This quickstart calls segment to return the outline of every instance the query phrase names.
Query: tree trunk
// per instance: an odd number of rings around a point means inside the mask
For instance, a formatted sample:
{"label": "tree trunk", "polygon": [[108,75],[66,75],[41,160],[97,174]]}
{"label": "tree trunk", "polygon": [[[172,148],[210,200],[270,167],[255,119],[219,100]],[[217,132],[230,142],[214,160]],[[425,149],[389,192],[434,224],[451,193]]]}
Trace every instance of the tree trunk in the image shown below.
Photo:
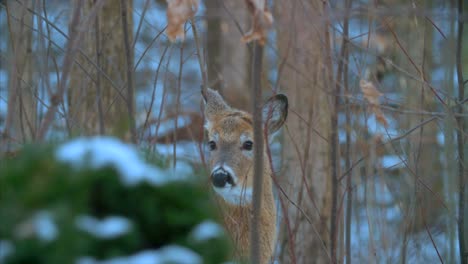
{"label": "tree trunk", "polygon": [[[98,1],[86,0],[83,10],[83,18],[89,17],[91,25],[85,34],[80,48],[83,54],[77,54],[77,62],[71,71],[69,95],[70,116],[73,132],[77,134],[111,134],[125,139],[129,139],[131,124],[129,113],[134,111],[128,108],[129,100],[134,96],[130,96],[127,90],[127,68],[126,53],[122,23],[122,12],[119,0]],[[132,1],[125,1],[127,10],[127,27],[129,34],[128,42],[132,44]],[[96,9],[98,16],[91,16]],[[130,50],[130,57],[133,58],[133,50]],[[97,8],[95,2],[103,4]],[[133,62],[128,63],[133,70]]]}
{"label": "tree trunk", "polygon": [[[404,204],[411,207],[404,210],[409,213],[403,224],[410,233],[420,231],[432,226],[440,221],[441,213],[445,211],[443,202],[444,178],[440,176],[441,168],[440,155],[436,154],[441,152],[437,142],[437,135],[439,128],[435,121],[426,124],[410,134],[407,140],[408,168],[405,178],[411,188],[407,194],[409,198]],[[421,15],[414,15],[407,19],[401,18],[395,20],[395,24],[390,26],[394,32],[394,40],[400,42],[400,44],[395,43],[397,64],[403,70],[396,72],[405,100],[403,107],[407,109],[416,109],[420,111],[435,112],[441,103],[430,87],[431,82],[432,62],[433,25]],[[408,115],[403,118],[402,129],[407,130],[417,126],[430,117],[417,115]],[[419,0],[412,3],[419,10],[425,10],[431,6],[424,0]]]}
{"label": "tree trunk", "polygon": [[209,0],[206,2],[207,8],[208,25],[207,32],[207,45],[208,59],[207,63],[208,71],[208,84],[213,85],[213,88],[219,90],[228,103],[234,107],[246,110],[251,110],[250,87],[248,83],[249,79],[249,59],[247,45],[241,42],[242,35],[237,26],[239,25],[244,31],[248,26],[247,22],[248,14],[247,7],[244,1],[233,1]]}
{"label": "tree trunk", "polygon": [[293,242],[296,263],[330,263],[329,250],[330,239],[329,226],[332,200],[331,194],[330,147],[328,139],[331,127],[330,118],[331,97],[328,96],[327,91],[333,91],[327,85],[327,68],[324,61],[328,50],[324,45],[326,24],[320,19],[323,12],[322,1],[316,0],[310,0],[305,2],[293,1],[278,1],[275,10],[275,18],[278,28],[279,63],[286,62],[280,75],[280,86],[289,98],[290,111],[285,132],[283,153],[285,168],[280,186],[286,193],[292,202],[288,203],[288,215],[282,218],[288,217],[292,232],[291,236],[283,229],[281,263],[291,263],[294,257],[288,249]]}
{"label": "tree trunk", "polygon": [[8,23],[10,31],[10,38],[8,43],[9,53],[11,55],[10,62],[10,68],[8,81],[9,93],[9,104],[13,112],[8,114],[11,115],[8,133],[13,142],[22,143],[32,140],[37,129],[37,87],[33,81],[33,62],[32,40],[33,36],[31,28],[33,27],[33,16],[31,12],[34,1],[7,1],[8,17]]}

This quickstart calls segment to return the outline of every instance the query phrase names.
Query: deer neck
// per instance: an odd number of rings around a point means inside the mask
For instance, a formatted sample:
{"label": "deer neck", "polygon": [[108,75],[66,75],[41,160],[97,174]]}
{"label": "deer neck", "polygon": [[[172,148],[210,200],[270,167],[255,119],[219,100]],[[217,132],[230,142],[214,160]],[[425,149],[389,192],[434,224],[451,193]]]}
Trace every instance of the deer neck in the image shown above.
{"label": "deer neck", "polygon": [[[244,206],[230,204],[220,197],[219,200],[221,204],[225,226],[229,232],[233,243],[236,249],[234,254],[242,258],[248,257],[250,249],[250,234],[252,210],[252,203]],[[272,188],[271,172],[269,168],[264,169],[263,178],[263,184],[262,188],[259,230],[261,238],[262,263],[267,263],[267,259],[271,256],[275,243],[274,244],[276,233],[276,208]]]}
{"label": "deer neck", "polygon": [[[264,169],[262,180],[261,208],[262,211],[274,212],[276,211],[273,193],[272,188],[272,184],[270,164],[264,164],[266,165]],[[252,203],[247,204],[243,205],[234,205],[223,200],[223,198],[219,198],[220,201],[227,214],[234,215],[244,216],[248,217],[252,209]]]}

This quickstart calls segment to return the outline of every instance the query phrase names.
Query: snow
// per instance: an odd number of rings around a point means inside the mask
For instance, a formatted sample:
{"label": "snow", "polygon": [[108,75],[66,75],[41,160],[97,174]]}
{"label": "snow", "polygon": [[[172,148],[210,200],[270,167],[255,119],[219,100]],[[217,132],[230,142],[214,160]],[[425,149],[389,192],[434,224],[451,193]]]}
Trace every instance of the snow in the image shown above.
{"label": "snow", "polygon": [[[175,119],[170,119],[172,120],[167,120],[159,123],[158,131],[156,131],[157,126],[158,125],[154,124],[149,127],[151,135],[163,136],[173,132],[175,129]],[[188,116],[178,116],[177,119],[177,124],[178,128],[182,128],[187,126],[191,124],[191,118]]]}
{"label": "snow", "polygon": [[75,263],[78,264],[161,264],[165,263],[184,264],[197,264],[202,263],[202,259],[198,254],[187,248],[181,246],[175,245],[170,245],[162,248],[158,250],[145,250],[130,256],[118,257],[107,260],[100,261],[95,259],[91,257],[83,257],[78,259]]}
{"label": "snow", "polygon": [[437,137],[437,141],[440,146],[444,146],[445,144],[445,134],[443,132],[439,132],[436,137]]}
{"label": "snow", "polygon": [[3,263],[3,260],[11,254],[12,254],[14,250],[14,246],[13,245],[10,241],[6,240],[0,240],[0,263]]}
{"label": "snow", "polygon": [[5,70],[0,70],[0,89],[5,91],[7,90],[8,76],[8,72]]}
{"label": "snow", "polygon": [[195,240],[199,241],[203,241],[207,240],[221,236],[224,232],[224,230],[220,225],[215,222],[210,220],[206,220],[195,227],[192,231],[191,235]]}
{"label": "snow", "polygon": [[75,221],[75,225],[81,230],[86,232],[99,238],[106,239],[110,239],[118,237],[123,235],[129,232],[132,227],[132,223],[126,218],[118,216],[110,216],[102,220],[99,220],[91,216],[84,215],[86,216],[79,216]]}
{"label": "snow", "polygon": [[[158,8],[160,7],[153,8],[149,7],[146,11],[146,12],[143,25],[148,26],[149,26],[154,29],[165,28],[163,27],[167,24],[166,17],[166,12],[164,8]],[[145,1],[135,1],[134,6],[135,4],[134,9],[136,10],[140,10],[144,9]],[[138,14],[133,16],[134,20],[134,32],[137,28],[139,23],[139,21],[141,18],[141,14]]]}
{"label": "snow", "polygon": [[38,212],[28,219],[24,221],[19,223],[15,230],[16,235],[20,238],[25,238],[35,236],[40,240],[46,242],[50,242],[56,239],[58,232],[57,226],[55,224],[51,213],[47,211],[43,210]]}
{"label": "snow", "polygon": [[[201,162],[201,155],[198,142],[192,142],[186,141],[188,142],[177,142],[176,147],[176,151],[177,157],[185,159],[196,162]],[[155,147],[157,152],[162,155],[165,156],[172,156],[174,152],[174,148],[173,144],[156,144]],[[204,151],[204,146],[202,146],[202,151]]]}
{"label": "snow", "polygon": [[51,213],[46,211],[41,211],[36,214],[36,215],[34,219],[34,224],[36,233],[39,239],[40,239],[47,242],[53,241],[57,236],[58,235],[58,231],[53,219]]}
{"label": "snow", "polygon": [[388,115],[385,116],[389,125],[388,126],[387,128],[379,123],[376,118],[374,114],[373,114],[367,118],[362,124],[367,123],[367,127],[369,132],[374,135],[379,134],[387,135],[387,132],[390,137],[398,136],[399,134],[398,130],[395,128],[398,128],[398,122],[396,122],[393,118]]}
{"label": "snow", "polygon": [[6,116],[7,110],[8,105],[7,104],[6,100],[4,100],[4,99],[0,97],[0,116]]}
{"label": "snow", "polygon": [[6,116],[7,110],[7,100],[8,95],[7,90],[8,76],[7,71],[3,70],[0,70],[0,116]]}
{"label": "snow", "polygon": [[[379,123],[373,113],[369,112],[368,114],[364,115],[360,115],[352,117],[352,123],[358,126],[367,128],[367,132],[371,135],[384,135],[387,140],[400,135],[398,128],[399,128],[399,124],[392,116],[388,115],[385,116],[389,125],[386,127]],[[340,143],[346,143],[346,130],[344,129],[345,125],[345,116],[342,112],[338,116],[339,127],[340,125],[344,128],[338,130],[338,139]],[[351,142],[355,142],[361,135],[355,134],[359,131],[352,130],[350,134]]]}
{"label": "snow", "polygon": [[167,169],[168,174],[173,175],[172,177],[184,177],[184,175],[191,175],[193,174],[193,170],[191,165],[188,163],[180,160],[176,162],[175,168],[171,168],[173,167]]}
{"label": "snow", "polygon": [[122,142],[115,138],[100,136],[86,138],[84,137],[77,138],[62,145],[56,150],[56,159],[62,162],[68,163],[76,167],[91,166],[89,167],[97,169],[109,166],[114,167],[120,175],[123,183],[129,186],[133,186],[141,182],[145,181],[153,185],[158,186],[173,181],[186,180],[193,174],[190,166],[179,161],[178,165],[175,169],[169,168],[165,170],[146,163],[140,157],[134,146]]}
{"label": "snow", "polygon": [[381,160],[382,167],[386,168],[390,168],[394,169],[399,168],[405,168],[405,165],[402,159],[404,159],[404,157],[400,157],[397,155],[386,155],[382,157],[381,156],[380,162]]}
{"label": "snow", "polygon": [[[152,110],[151,116],[158,116],[159,112],[163,99],[163,90],[165,89],[162,82],[158,82],[155,88],[151,84],[151,87],[136,92],[136,104],[138,112],[144,112],[143,118],[137,118],[137,126],[142,126],[146,119],[146,115],[151,105],[152,106]],[[165,95],[166,100],[171,97],[170,93]],[[154,98],[152,97],[154,90]]]}

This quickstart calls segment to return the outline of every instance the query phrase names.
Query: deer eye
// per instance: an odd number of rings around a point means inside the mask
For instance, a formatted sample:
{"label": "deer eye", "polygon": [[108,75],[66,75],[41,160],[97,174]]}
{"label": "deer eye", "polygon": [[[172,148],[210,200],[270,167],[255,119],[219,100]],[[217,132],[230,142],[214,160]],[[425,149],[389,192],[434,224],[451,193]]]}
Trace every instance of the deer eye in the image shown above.
{"label": "deer eye", "polygon": [[210,151],[212,151],[216,149],[216,143],[213,141],[209,141],[208,144]]}
{"label": "deer eye", "polygon": [[253,142],[249,140],[247,141],[245,141],[242,146],[242,149],[245,150],[249,151],[252,150],[253,144]]}

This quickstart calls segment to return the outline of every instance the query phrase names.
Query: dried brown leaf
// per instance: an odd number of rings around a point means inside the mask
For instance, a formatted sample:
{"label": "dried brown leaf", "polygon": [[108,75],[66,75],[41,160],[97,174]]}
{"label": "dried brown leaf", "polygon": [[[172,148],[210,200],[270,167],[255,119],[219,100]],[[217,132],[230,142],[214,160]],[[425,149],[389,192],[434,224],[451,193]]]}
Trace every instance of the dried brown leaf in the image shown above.
{"label": "dried brown leaf", "polygon": [[242,37],[242,42],[246,43],[257,40],[261,45],[264,45],[266,41],[268,31],[271,27],[273,23],[273,17],[266,7],[265,0],[246,0],[247,7],[252,16],[252,26],[250,30]]}
{"label": "dried brown leaf", "polygon": [[380,91],[379,92],[372,82],[364,80],[360,80],[360,86],[362,93],[363,91],[364,96],[369,102],[370,103],[375,105],[379,105],[379,97],[384,94],[382,94]]}
{"label": "dried brown leaf", "polygon": [[168,37],[171,41],[175,41],[179,37],[182,41],[185,38],[184,25],[187,20],[194,16],[198,9],[199,0],[166,0],[168,4],[167,13],[167,17],[168,25],[166,31]]}
{"label": "dried brown leaf", "polygon": [[360,80],[360,87],[363,94],[367,101],[370,103],[371,107],[370,106],[371,111],[375,114],[376,118],[377,121],[386,127],[388,126],[388,123],[386,118],[382,111],[381,112],[380,106],[379,97],[383,95],[380,91],[377,90],[377,89],[372,82],[364,80]]}
{"label": "dried brown leaf", "polygon": [[385,116],[381,110],[378,106],[374,106],[373,109],[373,111],[376,117],[376,120],[387,128],[388,124],[387,120]]}
{"label": "dried brown leaf", "polygon": [[384,54],[388,52],[390,48],[392,43],[390,41],[389,37],[380,33],[374,33],[368,37],[364,37],[362,41],[362,45],[364,48],[368,48],[374,49],[376,50],[378,54]]}

